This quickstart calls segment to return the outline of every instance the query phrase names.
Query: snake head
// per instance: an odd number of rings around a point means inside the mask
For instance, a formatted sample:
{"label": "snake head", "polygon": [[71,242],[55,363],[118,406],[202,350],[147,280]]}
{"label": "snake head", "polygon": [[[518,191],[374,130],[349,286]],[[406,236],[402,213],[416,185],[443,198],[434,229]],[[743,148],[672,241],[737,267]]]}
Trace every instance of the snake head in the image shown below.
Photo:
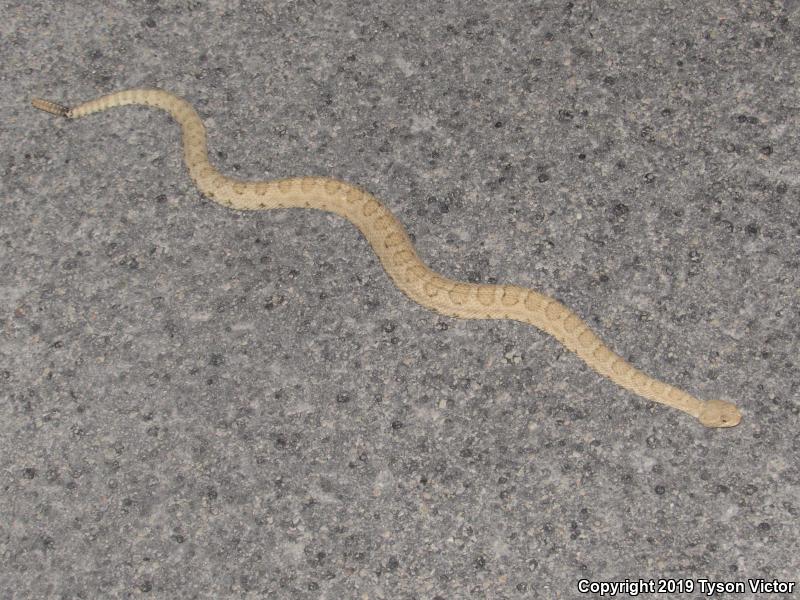
{"label": "snake head", "polygon": [[739,424],[741,420],[741,414],[735,405],[729,402],[721,400],[710,400],[705,402],[703,407],[700,412],[698,418],[703,425],[707,427],[733,427]]}

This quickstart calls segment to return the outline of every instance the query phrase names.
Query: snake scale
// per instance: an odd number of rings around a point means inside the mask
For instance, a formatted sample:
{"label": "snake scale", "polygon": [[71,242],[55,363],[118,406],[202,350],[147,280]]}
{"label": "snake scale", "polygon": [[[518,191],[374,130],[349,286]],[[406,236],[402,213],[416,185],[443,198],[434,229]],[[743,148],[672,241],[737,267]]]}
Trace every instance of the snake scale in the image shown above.
{"label": "snake scale", "polygon": [[181,126],[185,161],[191,178],[202,193],[222,205],[239,210],[262,210],[293,207],[317,209],[334,213],[348,220],[359,229],[373,249],[393,283],[410,299],[429,309],[448,316],[466,319],[510,319],[530,324],[551,335],[598,373],[622,387],[650,400],[678,409],[696,418],[706,427],[731,427],[740,423],[741,415],[735,405],[722,400],[701,400],[673,386],[646,375],[611,350],[580,317],[557,300],[533,290],[513,285],[489,285],[468,283],[447,278],[429,268],[419,257],[404,227],[391,211],[372,195],[359,187],[336,179],[324,177],[304,177],[259,181],[245,181],[223,175],[208,161],[205,126],[192,105],[180,97],[159,89],[130,89],[103,96],[69,108],[53,102],[37,98],[32,101],[34,107],[56,115],[73,119],[115,107],[127,105],[142,105],[159,108],[169,113]]}

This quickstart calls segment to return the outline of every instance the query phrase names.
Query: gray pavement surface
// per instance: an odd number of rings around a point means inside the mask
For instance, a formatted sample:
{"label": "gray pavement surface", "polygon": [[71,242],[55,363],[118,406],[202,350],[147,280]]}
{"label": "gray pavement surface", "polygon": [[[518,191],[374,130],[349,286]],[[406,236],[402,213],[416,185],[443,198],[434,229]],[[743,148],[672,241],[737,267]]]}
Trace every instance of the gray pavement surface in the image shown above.
{"label": "gray pavement surface", "polygon": [[[577,583],[661,579],[695,587],[689,598],[706,597],[698,581],[797,580],[800,572],[800,364],[800,4],[796,2],[344,2],[328,0],[280,2],[114,1],[100,2],[5,2],[0,8],[0,326],[0,598],[325,598],[336,599],[581,598]],[[596,375],[544,333],[515,322],[456,321],[415,306],[393,287],[356,228],[337,217],[301,209],[237,214],[200,196],[182,165],[178,127],[162,112],[130,107],[68,123],[30,108],[33,95],[71,103],[136,85],[163,87],[191,100],[206,120],[212,157],[222,170],[249,179],[325,174],[362,185],[385,201],[408,227],[423,258],[445,274],[475,282],[517,282],[554,295],[585,317],[611,346],[643,369],[704,398],[725,398],[740,404],[745,420],[734,430],[708,430],[681,413],[640,399]]]}

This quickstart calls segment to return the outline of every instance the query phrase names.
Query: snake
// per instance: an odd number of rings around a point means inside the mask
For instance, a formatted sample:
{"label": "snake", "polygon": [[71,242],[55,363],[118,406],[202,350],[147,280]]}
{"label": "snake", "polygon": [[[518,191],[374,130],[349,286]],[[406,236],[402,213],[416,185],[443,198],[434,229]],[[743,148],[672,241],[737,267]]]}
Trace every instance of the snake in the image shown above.
{"label": "snake", "polygon": [[742,414],[733,403],[719,399],[701,400],[676,387],[644,373],[609,348],[580,316],[553,297],[522,286],[473,283],[451,279],[433,270],[420,258],[406,229],[388,207],[363,188],[335,178],[310,176],[260,180],[243,180],[223,174],[209,162],[205,126],[200,116],[190,102],[164,89],[124,89],[70,107],[40,98],[31,99],[33,107],[60,117],[75,119],[116,107],[131,105],[154,107],[167,112],[181,126],[184,158],[190,177],[202,195],[230,209],[243,210],[264,210],[284,208],[301,208],[321,210],[340,216],[352,223],[366,239],[392,282],[408,298],[426,308],[446,316],[463,319],[499,319],[519,321],[531,325],[554,338],[592,369],[621,387],[641,397],[679,410],[695,418],[705,427],[724,428],[738,426]]}

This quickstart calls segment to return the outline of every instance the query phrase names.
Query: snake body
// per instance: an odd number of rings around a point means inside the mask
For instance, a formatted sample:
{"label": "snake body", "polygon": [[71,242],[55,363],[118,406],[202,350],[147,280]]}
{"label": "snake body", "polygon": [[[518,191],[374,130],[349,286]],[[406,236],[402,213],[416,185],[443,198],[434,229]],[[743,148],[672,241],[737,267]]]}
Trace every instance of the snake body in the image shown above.
{"label": "snake body", "polygon": [[650,400],[678,409],[694,417],[707,427],[732,427],[739,423],[741,416],[734,404],[720,400],[703,401],[673,386],[648,376],[615,353],[598,337],[580,317],[557,300],[534,290],[512,285],[473,284],[447,278],[429,268],[419,257],[404,227],[388,208],[368,192],[352,184],[328,177],[302,177],[260,181],[245,181],[223,175],[208,160],[205,126],[190,102],[168,92],[157,89],[132,89],[106,95],[69,108],[53,102],[36,98],[32,102],[34,107],[56,115],[74,119],[114,107],[129,105],[143,105],[166,110],[182,127],[184,157],[191,178],[202,193],[222,205],[239,210],[263,210],[294,207],[316,209],[334,213],[348,220],[359,229],[373,249],[393,283],[410,299],[429,309],[448,316],[466,319],[510,319],[530,324],[551,335],[598,373],[622,387]]}

